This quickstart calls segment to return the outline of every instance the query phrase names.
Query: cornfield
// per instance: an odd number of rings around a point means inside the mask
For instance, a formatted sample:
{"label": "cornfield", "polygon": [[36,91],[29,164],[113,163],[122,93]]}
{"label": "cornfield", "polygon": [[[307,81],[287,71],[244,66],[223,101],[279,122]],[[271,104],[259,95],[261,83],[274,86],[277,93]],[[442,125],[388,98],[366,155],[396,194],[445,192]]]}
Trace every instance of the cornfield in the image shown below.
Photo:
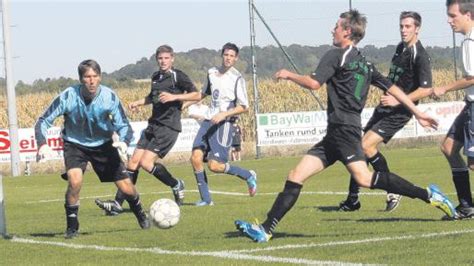
{"label": "cornfield", "polygon": [[[277,82],[270,80],[263,80],[259,82],[259,113],[309,111],[320,110],[319,106],[309,91],[300,88],[296,85],[290,82],[283,81]],[[18,96],[16,102],[17,106],[18,124],[20,128],[26,128],[33,127],[37,119],[49,105],[57,95],[52,93],[36,93]],[[252,82],[248,81],[248,94],[251,108],[248,113],[241,116],[241,125],[244,130],[244,141],[254,141],[254,99]],[[115,88],[125,107],[128,103],[145,97],[149,92],[149,83],[145,82],[137,82],[135,88]],[[433,77],[434,86],[440,86],[455,81],[452,72],[447,70],[433,70]],[[5,95],[0,95],[0,128],[4,129],[8,128],[7,103]],[[135,113],[127,113],[131,121],[144,121],[148,119],[151,114],[151,107],[148,106]],[[367,107],[373,107],[377,105],[381,94],[380,90],[372,88],[367,101]],[[451,92],[441,98],[440,101],[448,101],[461,100],[463,97],[463,91]],[[325,87],[314,93],[321,100],[324,105],[327,102],[326,95],[326,88]],[[429,98],[425,98],[421,102],[430,102],[434,100]],[[55,124],[60,125],[62,120],[58,120]],[[182,115],[186,118],[186,112]]]}

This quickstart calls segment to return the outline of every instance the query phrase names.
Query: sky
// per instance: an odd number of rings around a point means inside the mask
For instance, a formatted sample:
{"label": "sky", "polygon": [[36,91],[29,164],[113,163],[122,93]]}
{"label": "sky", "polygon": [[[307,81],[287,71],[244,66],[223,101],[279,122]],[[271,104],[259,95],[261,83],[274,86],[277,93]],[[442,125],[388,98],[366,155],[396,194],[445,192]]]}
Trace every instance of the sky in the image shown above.
{"label": "sky", "polygon": [[[15,83],[20,80],[29,84],[38,79],[66,77],[77,78],[77,66],[83,59],[96,59],[104,71],[110,73],[128,64],[134,63],[144,57],[149,58],[160,44],[169,44],[178,52],[185,52],[193,49],[204,48],[218,50],[226,42],[233,42],[240,46],[250,46],[249,0],[141,0],[136,1],[112,0],[49,0],[9,0],[10,28],[13,77]],[[331,31],[336,23],[339,14],[349,9],[349,0],[253,0],[258,10],[279,40],[284,45],[298,44],[315,46],[332,43]],[[451,46],[453,42],[451,29],[446,22],[446,14],[445,1],[427,0],[352,0],[352,6],[368,17],[366,36],[358,46],[373,45],[380,47],[398,43],[400,39],[398,29],[400,11],[412,10],[419,12],[423,18],[423,23],[420,38],[424,46]],[[277,45],[258,17],[255,22],[256,44],[260,46]],[[0,76],[4,77],[4,66],[0,63]],[[457,35],[458,44],[462,36]]]}

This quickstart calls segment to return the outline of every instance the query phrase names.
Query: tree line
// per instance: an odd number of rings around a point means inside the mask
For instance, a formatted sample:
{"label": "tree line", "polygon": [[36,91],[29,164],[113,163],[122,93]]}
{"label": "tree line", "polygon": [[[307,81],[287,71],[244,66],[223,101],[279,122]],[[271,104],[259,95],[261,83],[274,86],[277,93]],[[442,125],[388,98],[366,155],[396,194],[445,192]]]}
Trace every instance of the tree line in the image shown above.
{"label": "tree line", "polygon": [[[220,51],[203,48],[177,53],[175,57],[175,67],[182,70],[189,75],[194,82],[203,82],[210,67],[221,64]],[[153,54],[110,73],[103,73],[103,83],[113,88],[133,88],[136,80],[150,79],[152,73],[158,70],[154,54]],[[257,72],[259,79],[270,78],[275,71],[281,68],[293,69],[278,46],[266,46],[255,48],[257,67]],[[309,46],[295,44],[284,47],[301,73],[310,73],[314,70],[322,55],[333,47],[329,45]],[[57,78],[48,78],[35,80],[31,85],[20,81],[16,85],[16,94],[22,94],[41,92],[58,92],[69,86],[78,83],[77,79],[62,77]],[[388,70],[396,45],[389,45],[385,47],[376,47],[371,44],[361,48],[362,53],[384,73]],[[451,47],[425,47],[430,56],[433,69],[453,69],[453,51]],[[240,52],[240,58],[236,67],[245,75],[250,78],[252,74],[251,63],[251,47],[243,47]],[[0,87],[5,88],[5,79],[0,78]],[[456,48],[457,62],[460,62],[459,54],[459,48]]]}

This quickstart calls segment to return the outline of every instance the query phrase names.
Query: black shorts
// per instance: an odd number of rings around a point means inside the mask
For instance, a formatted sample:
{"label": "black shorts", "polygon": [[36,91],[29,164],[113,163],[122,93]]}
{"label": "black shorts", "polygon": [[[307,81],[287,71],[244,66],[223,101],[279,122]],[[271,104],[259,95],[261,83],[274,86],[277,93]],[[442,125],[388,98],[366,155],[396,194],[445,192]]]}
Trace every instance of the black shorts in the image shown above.
{"label": "black shorts", "polygon": [[386,143],[400,130],[409,122],[412,116],[411,113],[391,112],[382,112],[375,109],[373,114],[366,125],[363,131],[366,132],[370,130],[381,136],[383,138],[383,142]]}
{"label": "black shorts", "polygon": [[157,154],[160,158],[164,158],[172,148],[176,142],[179,134],[179,132],[166,126],[158,124],[149,124],[142,134],[137,144],[136,149],[142,149],[151,151]]}
{"label": "black shorts", "polygon": [[240,143],[238,144],[234,144],[236,145],[232,144],[232,149],[233,151],[237,151],[237,152],[241,151],[241,147]]}
{"label": "black shorts", "polygon": [[112,142],[111,141],[97,147],[86,147],[72,142],[64,141],[64,158],[66,169],[67,171],[74,168],[80,168],[84,173],[88,162],[90,162],[94,171],[98,176],[101,182],[113,182],[128,178],[125,166],[121,160],[116,148],[112,146]]}
{"label": "black shorts", "polygon": [[361,139],[362,135],[361,128],[347,125],[329,125],[327,129],[327,133],[325,137],[308,151],[307,154],[320,158],[323,163],[325,168],[333,164],[337,161],[341,161],[345,165],[355,161],[365,161],[366,159],[361,144]]}
{"label": "black shorts", "polygon": [[473,117],[474,109],[474,104],[471,102],[466,102],[465,106],[453,123],[447,133],[447,137],[451,138],[459,142],[464,144],[463,149],[464,147],[464,154],[472,159],[474,156],[474,115]]}

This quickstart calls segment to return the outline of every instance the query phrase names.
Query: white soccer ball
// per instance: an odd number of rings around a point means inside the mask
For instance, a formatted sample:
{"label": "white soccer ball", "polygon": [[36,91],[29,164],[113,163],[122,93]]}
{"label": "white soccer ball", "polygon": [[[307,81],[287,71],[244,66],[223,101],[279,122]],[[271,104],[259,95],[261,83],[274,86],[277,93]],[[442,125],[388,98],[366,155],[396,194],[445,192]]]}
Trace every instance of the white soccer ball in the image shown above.
{"label": "white soccer ball", "polygon": [[180,216],[180,209],[178,205],[172,200],[164,198],[157,200],[151,205],[150,210],[150,217],[153,222],[157,227],[162,229],[166,229],[170,228],[174,226],[179,222]]}

